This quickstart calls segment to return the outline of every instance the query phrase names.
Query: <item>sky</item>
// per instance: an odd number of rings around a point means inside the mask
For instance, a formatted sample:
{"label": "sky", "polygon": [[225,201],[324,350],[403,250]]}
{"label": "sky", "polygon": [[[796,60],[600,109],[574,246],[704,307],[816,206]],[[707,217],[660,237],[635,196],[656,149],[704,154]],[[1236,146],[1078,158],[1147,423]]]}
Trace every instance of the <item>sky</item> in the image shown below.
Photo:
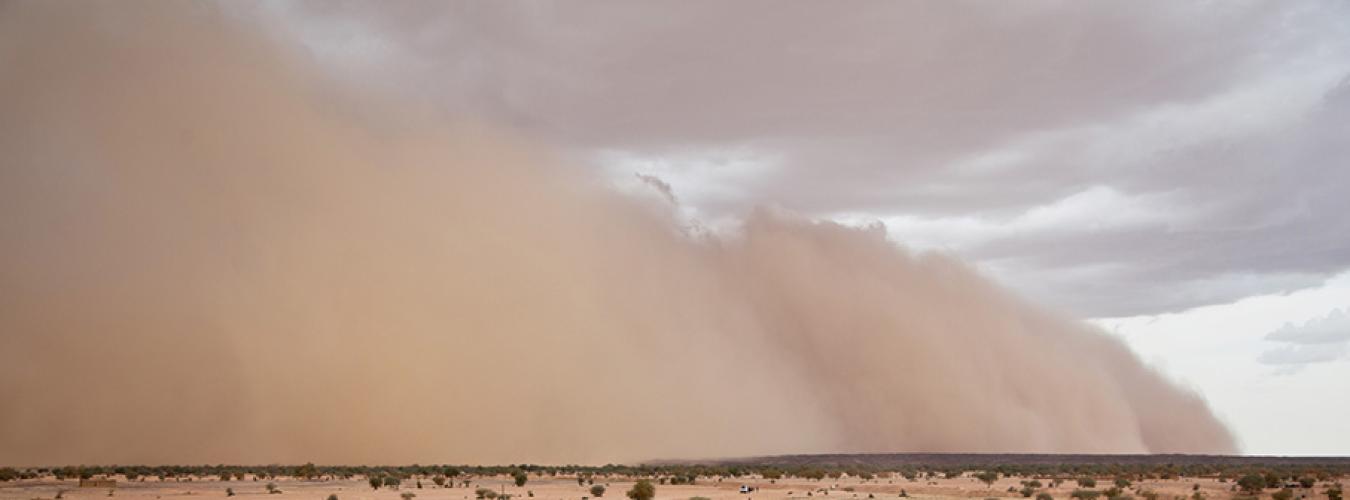
{"label": "sky", "polygon": [[554,146],[588,167],[604,170],[616,187],[639,192],[656,185],[688,219],[716,230],[764,204],[815,219],[861,226],[879,225],[897,246],[958,256],[1012,291],[1111,331],[1172,380],[1203,393],[1221,419],[1234,429],[1245,454],[1350,454],[1350,270],[1350,3],[1328,1],[964,2],[591,2],[562,3],[328,2],[265,5],[260,16],[303,44],[332,75],[413,98],[431,114],[474,117]]}

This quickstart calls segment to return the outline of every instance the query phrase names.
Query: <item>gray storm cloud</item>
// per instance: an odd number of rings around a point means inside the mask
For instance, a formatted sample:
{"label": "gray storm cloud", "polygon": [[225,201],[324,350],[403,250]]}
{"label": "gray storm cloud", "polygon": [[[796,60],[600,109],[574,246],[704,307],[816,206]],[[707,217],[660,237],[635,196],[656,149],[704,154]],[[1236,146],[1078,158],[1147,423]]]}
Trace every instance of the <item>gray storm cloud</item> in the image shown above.
{"label": "gray storm cloud", "polygon": [[849,228],[766,209],[751,212],[736,231],[716,235],[688,228],[665,202],[618,195],[601,179],[521,140],[399,104],[398,96],[372,95],[326,80],[302,53],[255,26],[250,15],[196,4],[80,4],[80,11],[43,3],[0,3],[0,308],[0,464],[291,462],[577,462],[841,451],[1235,452],[1235,441],[1201,398],[1148,369],[1118,340],[1012,297],[949,256],[910,253],[888,242],[882,230]]}

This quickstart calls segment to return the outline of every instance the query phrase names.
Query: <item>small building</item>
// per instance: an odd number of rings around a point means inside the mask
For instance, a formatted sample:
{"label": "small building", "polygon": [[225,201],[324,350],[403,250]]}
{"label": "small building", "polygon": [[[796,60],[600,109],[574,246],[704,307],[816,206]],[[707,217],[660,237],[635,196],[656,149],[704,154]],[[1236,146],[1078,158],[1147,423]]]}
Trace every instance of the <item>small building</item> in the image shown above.
{"label": "small building", "polygon": [[116,480],[109,478],[95,478],[85,479],[81,478],[79,482],[79,488],[116,488]]}

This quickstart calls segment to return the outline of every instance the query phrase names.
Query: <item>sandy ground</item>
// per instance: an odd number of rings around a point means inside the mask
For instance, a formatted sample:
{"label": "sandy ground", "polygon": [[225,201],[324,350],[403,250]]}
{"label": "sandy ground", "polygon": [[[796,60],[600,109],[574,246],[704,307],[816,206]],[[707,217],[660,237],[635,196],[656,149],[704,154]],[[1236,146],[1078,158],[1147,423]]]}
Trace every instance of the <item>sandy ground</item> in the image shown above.
{"label": "sandy ground", "polygon": [[[126,500],[168,499],[189,497],[226,498],[226,487],[237,493],[231,500],[324,500],[333,493],[341,500],[403,500],[401,494],[409,492],[416,494],[415,500],[471,500],[478,486],[513,495],[515,500],[537,499],[542,500],[579,500],[590,495],[588,486],[579,486],[573,477],[531,477],[525,487],[516,487],[508,476],[472,478],[470,487],[437,487],[428,479],[422,479],[423,489],[416,488],[416,479],[408,479],[399,490],[388,489],[372,490],[363,478],[348,480],[302,481],[289,478],[273,479],[283,493],[268,494],[265,487],[268,481],[219,481],[212,478],[161,482],[151,478],[141,482],[119,482],[111,498]],[[744,478],[702,479],[695,485],[656,485],[656,500],[686,500],[695,496],[718,500],[800,500],[837,499],[898,498],[902,489],[912,498],[1022,498],[1020,494],[1006,490],[1010,487],[1020,488],[1021,478],[1002,478],[990,487],[971,477],[911,481],[901,478],[864,481],[855,478],[829,479],[818,481],[789,478],[774,481]],[[0,483],[0,500],[19,499],[23,500],[52,499],[62,490],[64,500],[105,500],[109,498],[109,489],[79,488],[76,481],[59,482],[50,478],[43,480]],[[1191,496],[1194,484],[1209,499],[1226,499],[1235,495],[1230,490],[1232,483],[1221,483],[1212,478],[1146,481],[1138,484],[1145,489],[1157,492],[1166,500]],[[627,500],[624,494],[634,483],[630,480],[603,481],[597,477],[596,483],[608,486],[603,499]],[[1054,488],[1042,488],[1057,498],[1067,498],[1077,486],[1071,481]],[[1295,498],[1325,498],[1323,484],[1312,490],[1296,492]],[[737,491],[743,483],[760,489],[750,494],[742,494]],[[1111,478],[1100,478],[1096,489],[1102,490],[1111,487]]]}

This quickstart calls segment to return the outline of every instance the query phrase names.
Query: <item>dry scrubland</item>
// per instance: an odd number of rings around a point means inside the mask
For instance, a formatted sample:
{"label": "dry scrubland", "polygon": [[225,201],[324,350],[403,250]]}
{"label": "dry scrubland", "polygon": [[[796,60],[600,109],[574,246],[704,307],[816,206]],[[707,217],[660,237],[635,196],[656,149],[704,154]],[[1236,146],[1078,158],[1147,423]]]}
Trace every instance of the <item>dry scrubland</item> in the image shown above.
{"label": "dry scrubland", "polygon": [[[907,479],[903,474],[879,472],[871,479],[845,474],[838,478],[808,479],[790,476],[767,480],[763,475],[697,477],[694,484],[664,484],[669,480],[651,476],[656,500],[764,500],[920,498],[1038,498],[1116,500],[1156,498],[1160,500],[1225,499],[1339,499],[1347,476],[1342,472],[1321,472],[1301,478],[1314,481],[1312,487],[1285,487],[1297,483],[1298,474],[1281,480],[1277,487],[1242,490],[1238,485],[1239,479],[1261,473],[1222,474],[1209,477],[1133,478],[1102,476],[1000,476],[994,480],[989,471],[968,471],[949,477],[937,472]],[[470,500],[489,490],[488,498],[504,494],[513,500],[596,500],[591,491],[594,484],[606,487],[602,499],[628,500],[626,494],[639,479],[628,475],[588,476],[593,483],[578,484],[577,475],[527,473],[525,485],[517,487],[514,475],[461,475],[441,486],[435,485],[436,475],[407,475],[399,485],[372,489],[368,476],[303,478],[280,476],[257,478],[248,474],[241,480],[221,481],[217,476],[138,477],[134,482],[116,474],[117,487],[80,487],[78,478],[59,480],[50,474],[0,483],[0,499],[102,500],[109,497],[130,500],[185,498],[228,498],[233,493],[232,500],[332,500],[332,494],[339,500]],[[747,494],[738,492],[741,485],[753,486],[757,490]],[[269,483],[277,491],[269,494]]]}

